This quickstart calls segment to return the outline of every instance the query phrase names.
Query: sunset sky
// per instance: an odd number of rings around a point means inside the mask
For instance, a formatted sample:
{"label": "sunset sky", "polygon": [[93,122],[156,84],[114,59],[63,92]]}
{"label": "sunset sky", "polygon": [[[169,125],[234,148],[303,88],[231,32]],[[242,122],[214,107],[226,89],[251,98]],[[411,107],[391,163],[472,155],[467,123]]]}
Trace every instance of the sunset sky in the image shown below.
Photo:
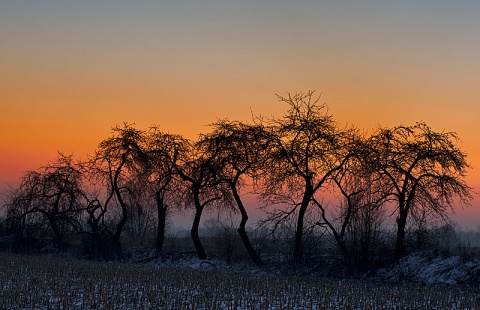
{"label": "sunset sky", "polygon": [[[58,151],[84,158],[95,150],[99,142],[110,135],[112,127],[123,122],[134,123],[141,129],[156,123],[163,130],[195,139],[198,133],[208,131],[206,125],[220,118],[249,121],[252,113],[280,117],[287,108],[276,100],[275,93],[316,90],[340,124],[353,124],[369,132],[378,126],[410,125],[423,120],[435,130],[457,132],[462,141],[460,145],[473,167],[467,182],[480,193],[480,1],[228,1],[0,1],[0,190],[15,184],[23,172],[34,169],[56,158]],[[472,229],[480,224],[480,200],[477,194],[470,210],[457,210],[456,221]]]}

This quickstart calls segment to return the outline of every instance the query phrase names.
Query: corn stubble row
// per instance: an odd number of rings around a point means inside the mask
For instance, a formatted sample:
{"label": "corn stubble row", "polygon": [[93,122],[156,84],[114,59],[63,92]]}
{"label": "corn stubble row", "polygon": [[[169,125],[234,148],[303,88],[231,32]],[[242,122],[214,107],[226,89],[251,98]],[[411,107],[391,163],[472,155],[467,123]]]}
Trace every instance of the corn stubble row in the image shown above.
{"label": "corn stubble row", "polygon": [[185,269],[166,268],[158,269],[150,266],[115,263],[104,263],[38,256],[21,256],[9,254],[0,254],[0,309],[215,309],[412,309],[480,309],[480,293],[472,287],[444,287],[380,284],[351,280],[339,280],[319,278],[303,278],[266,276]]}

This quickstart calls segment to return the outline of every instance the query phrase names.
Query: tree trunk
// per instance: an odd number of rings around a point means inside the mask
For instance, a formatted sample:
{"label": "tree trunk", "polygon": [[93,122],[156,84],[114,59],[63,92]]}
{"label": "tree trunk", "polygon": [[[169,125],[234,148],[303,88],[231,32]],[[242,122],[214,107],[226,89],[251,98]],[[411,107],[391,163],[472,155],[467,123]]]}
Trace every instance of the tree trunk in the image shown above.
{"label": "tree trunk", "polygon": [[118,224],[117,222],[115,233],[112,237],[112,246],[114,254],[117,258],[121,256],[121,243],[120,238],[124,227],[127,221],[128,213],[127,207],[122,197],[118,184],[118,179],[124,165],[126,161],[127,156],[130,151],[128,151],[122,155],[122,161],[121,163],[115,172],[111,185],[112,185],[112,189],[121,207],[121,212],[121,218]]}
{"label": "tree trunk", "polygon": [[121,216],[119,223],[117,223],[116,228],[115,234],[113,236],[112,240],[112,244],[114,252],[114,254],[117,258],[121,256],[121,242],[120,240],[123,229],[127,221],[128,216],[128,212],[127,207],[122,198],[120,192],[118,188],[115,188],[115,192],[122,211]]}
{"label": "tree trunk", "polygon": [[240,211],[241,215],[241,221],[237,230],[239,234],[245,248],[247,252],[253,261],[257,266],[262,266],[263,263],[260,257],[253,247],[247,234],[245,228],[248,220],[248,216],[247,212],[239,195],[235,187],[231,185],[232,192],[237,205]]}
{"label": "tree trunk", "polygon": [[322,207],[321,209],[322,213],[322,218],[324,222],[329,228],[330,229],[339,248],[343,258],[348,270],[349,274],[352,274],[353,270],[353,261],[349,250],[345,241],[345,229],[346,225],[344,224],[342,229],[340,233],[339,233],[329,220],[326,217],[325,211]]}
{"label": "tree trunk", "polygon": [[299,210],[297,223],[295,236],[294,255],[294,261],[298,263],[302,263],[304,258],[303,255],[303,246],[302,242],[303,234],[304,221],[304,217],[313,194],[313,189],[308,180],[306,186],[306,187],[300,208]]}
{"label": "tree trunk", "polygon": [[335,236],[336,240],[342,254],[343,258],[348,270],[349,274],[352,274],[353,270],[353,262],[350,253],[344,240],[343,241],[343,237],[338,236]]}
{"label": "tree trunk", "polygon": [[57,222],[56,223],[55,215],[47,215],[48,219],[54,235],[54,245],[59,249],[62,251],[66,251],[67,249],[66,245],[63,239],[62,232],[61,234],[60,228]]}
{"label": "tree trunk", "polygon": [[164,241],[165,237],[166,215],[167,207],[168,206],[164,205],[164,201],[159,192],[156,193],[157,213],[157,233],[155,245],[156,255],[157,257],[162,253],[163,249]]}
{"label": "tree trunk", "polygon": [[397,223],[397,232],[395,248],[395,259],[397,260],[401,259],[404,255],[405,251],[405,230],[406,226],[407,214],[405,211],[400,211],[399,218],[398,216]]}
{"label": "tree trunk", "polygon": [[294,261],[298,263],[302,263],[303,261],[303,249],[302,240],[303,236],[304,216],[305,214],[307,209],[308,203],[304,204],[303,201],[299,211],[296,230],[295,236],[294,255]]}
{"label": "tree trunk", "polygon": [[195,247],[199,259],[204,260],[207,258],[207,255],[199,237],[198,232],[201,217],[203,209],[203,207],[197,205],[195,214],[194,219],[192,225],[191,233],[191,237]]}
{"label": "tree trunk", "polygon": [[[240,226],[237,230],[239,234],[245,248],[247,252],[253,261],[257,266],[262,266],[263,262],[258,254],[255,250],[251,243],[247,234],[244,226]],[[242,220],[243,222],[243,217]]]}
{"label": "tree trunk", "polygon": [[[88,254],[98,260],[102,256],[100,252],[101,240],[101,238],[100,233],[98,228],[93,228],[92,226],[92,233],[89,240],[88,238],[87,241],[87,248]],[[109,258],[104,256],[104,260]]]}

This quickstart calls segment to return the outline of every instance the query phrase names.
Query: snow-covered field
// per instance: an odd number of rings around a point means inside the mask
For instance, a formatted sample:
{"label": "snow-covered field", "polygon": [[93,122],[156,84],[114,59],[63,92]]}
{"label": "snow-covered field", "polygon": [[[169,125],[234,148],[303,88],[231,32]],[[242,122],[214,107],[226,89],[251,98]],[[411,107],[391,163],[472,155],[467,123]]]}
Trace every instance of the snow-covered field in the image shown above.
{"label": "snow-covered field", "polygon": [[299,277],[272,275],[259,269],[253,269],[248,272],[237,272],[226,270],[219,265],[191,260],[174,268],[169,264],[159,262],[148,265],[114,263],[103,263],[45,256],[23,256],[0,253],[0,309],[7,309],[480,309],[480,294],[478,287],[454,285],[424,285],[401,282],[380,282],[368,280],[351,280],[316,277]]}

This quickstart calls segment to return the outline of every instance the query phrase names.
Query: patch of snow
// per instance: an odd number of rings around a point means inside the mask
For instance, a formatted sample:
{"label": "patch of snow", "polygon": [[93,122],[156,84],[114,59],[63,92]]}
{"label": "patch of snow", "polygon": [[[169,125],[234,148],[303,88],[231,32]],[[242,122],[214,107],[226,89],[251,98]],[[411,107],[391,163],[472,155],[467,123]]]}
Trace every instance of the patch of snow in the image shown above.
{"label": "patch of snow", "polygon": [[222,259],[209,258],[205,260],[201,260],[196,257],[187,257],[189,256],[178,259],[161,258],[151,261],[153,262],[149,263],[157,268],[166,268],[168,267],[184,269],[205,270],[212,270],[228,272],[239,273],[259,273],[263,271],[263,269],[252,265],[247,263],[243,264],[242,263],[228,264]]}
{"label": "patch of snow", "polygon": [[459,256],[443,257],[438,256],[430,257],[426,254],[421,254],[417,253],[408,256],[402,259],[391,268],[383,269],[377,273],[382,278],[393,281],[406,281],[432,285],[437,284],[455,285],[462,284],[480,284],[480,259],[476,258],[467,260]]}

